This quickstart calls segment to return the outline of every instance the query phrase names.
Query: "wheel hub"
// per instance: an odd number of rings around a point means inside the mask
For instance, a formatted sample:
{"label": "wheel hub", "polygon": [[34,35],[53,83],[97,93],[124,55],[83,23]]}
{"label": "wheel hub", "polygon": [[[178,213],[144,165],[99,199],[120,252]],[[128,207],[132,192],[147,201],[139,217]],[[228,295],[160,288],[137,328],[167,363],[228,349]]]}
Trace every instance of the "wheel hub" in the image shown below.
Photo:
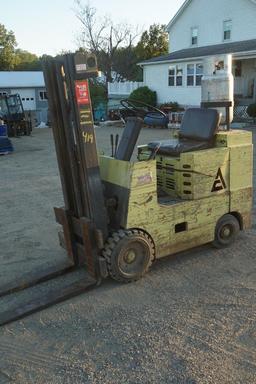
{"label": "wheel hub", "polygon": [[124,257],[125,262],[128,264],[130,264],[134,262],[136,258],[136,254],[134,250],[132,249],[130,249],[130,251],[129,249]]}
{"label": "wheel hub", "polygon": [[224,226],[221,232],[221,237],[224,238],[228,238],[231,234],[231,230],[229,226]]}

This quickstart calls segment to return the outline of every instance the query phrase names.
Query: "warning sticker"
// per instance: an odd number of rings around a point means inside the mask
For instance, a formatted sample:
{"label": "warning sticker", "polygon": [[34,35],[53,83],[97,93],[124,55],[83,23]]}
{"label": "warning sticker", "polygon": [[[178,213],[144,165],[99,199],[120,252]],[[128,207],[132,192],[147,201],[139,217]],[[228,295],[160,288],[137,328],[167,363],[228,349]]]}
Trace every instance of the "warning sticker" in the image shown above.
{"label": "warning sticker", "polygon": [[76,81],[75,84],[75,88],[77,104],[80,105],[84,105],[89,104],[89,96],[88,81],[84,80],[86,81]]}
{"label": "warning sticker", "polygon": [[138,176],[137,179],[137,185],[141,185],[150,184],[152,181],[153,179],[151,171],[150,173],[148,173],[144,175]]}
{"label": "warning sticker", "polygon": [[225,182],[220,168],[218,168],[218,171],[214,181],[213,186],[211,192],[222,191],[220,190],[226,189],[226,184]]}

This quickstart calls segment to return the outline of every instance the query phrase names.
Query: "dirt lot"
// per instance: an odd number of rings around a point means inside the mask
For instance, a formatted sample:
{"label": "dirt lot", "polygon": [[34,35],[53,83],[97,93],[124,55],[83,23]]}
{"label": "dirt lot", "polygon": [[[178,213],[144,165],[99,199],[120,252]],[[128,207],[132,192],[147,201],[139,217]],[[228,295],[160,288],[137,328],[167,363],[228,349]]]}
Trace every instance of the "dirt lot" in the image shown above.
{"label": "dirt lot", "polygon": [[[89,383],[93,384],[182,383],[186,384],[205,383],[234,383],[249,384],[256,383],[256,266],[256,222],[254,205],[254,225],[252,230],[242,234],[232,247],[224,250],[216,250],[208,246],[164,259],[156,263],[144,279],[133,284],[123,285],[107,280],[97,289],[0,329],[0,383],[37,384]],[[1,285],[14,280],[26,273],[50,265],[62,266],[68,262],[65,252],[58,246],[57,231],[52,206],[62,206],[62,196],[51,130],[34,130],[33,136],[13,140],[16,152],[12,155],[0,157],[0,219],[0,277]],[[121,128],[99,127],[96,132],[100,149],[110,154],[109,133],[121,133]],[[140,139],[142,143],[169,136],[167,130],[144,129]],[[63,289],[63,280],[52,284],[55,289]],[[0,304],[2,310],[8,304],[3,300]],[[23,295],[16,295],[17,302],[22,301]]]}

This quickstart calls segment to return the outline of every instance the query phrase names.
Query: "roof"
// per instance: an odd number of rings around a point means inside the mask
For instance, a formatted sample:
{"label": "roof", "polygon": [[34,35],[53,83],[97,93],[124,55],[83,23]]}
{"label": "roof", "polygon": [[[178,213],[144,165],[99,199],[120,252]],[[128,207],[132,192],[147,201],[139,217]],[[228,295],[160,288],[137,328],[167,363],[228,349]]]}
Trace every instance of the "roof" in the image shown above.
{"label": "roof", "polygon": [[249,40],[237,42],[229,43],[225,43],[214,45],[192,48],[185,49],[173,52],[169,54],[153,58],[139,63],[141,65],[153,64],[157,63],[174,61],[179,60],[183,60],[196,58],[200,58],[206,56],[210,56],[222,54],[228,54],[256,52],[256,39],[252,39],[254,40]]}
{"label": "roof", "polygon": [[0,88],[23,88],[40,87],[44,87],[45,85],[44,79],[42,71],[0,71]]}
{"label": "roof", "polygon": [[183,4],[181,6],[177,12],[168,24],[166,28],[167,32],[170,28],[176,21],[186,8],[189,5],[192,0],[185,0]]}
{"label": "roof", "polygon": [[[191,0],[185,0],[183,4],[181,6],[177,12],[168,24],[166,28],[167,31],[169,31],[172,26],[184,11],[190,4],[193,1]],[[248,0],[255,4],[256,4],[256,0]]]}

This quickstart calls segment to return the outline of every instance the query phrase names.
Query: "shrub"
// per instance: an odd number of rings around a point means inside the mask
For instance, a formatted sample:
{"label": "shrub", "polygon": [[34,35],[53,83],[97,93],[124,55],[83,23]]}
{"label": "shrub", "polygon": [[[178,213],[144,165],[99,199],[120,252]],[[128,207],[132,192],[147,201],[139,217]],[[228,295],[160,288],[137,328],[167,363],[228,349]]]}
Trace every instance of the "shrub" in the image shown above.
{"label": "shrub", "polygon": [[92,105],[92,109],[97,108],[97,107],[99,103],[103,103],[106,104],[107,102],[107,91],[105,86],[97,81],[98,80],[90,80],[89,83],[90,93]]}
{"label": "shrub", "polygon": [[250,104],[247,108],[247,114],[251,117],[253,118],[254,122],[256,122],[256,103],[252,104]]}
{"label": "shrub", "polygon": [[140,101],[141,101],[152,106],[156,106],[157,96],[155,91],[150,90],[147,86],[142,86],[144,87],[140,87],[135,90],[130,94],[129,99]]}
{"label": "shrub", "polygon": [[180,107],[181,106],[177,103],[179,102],[168,102],[161,104],[159,108],[163,110],[167,109],[171,109],[172,112],[176,112],[184,110],[184,108]]}

